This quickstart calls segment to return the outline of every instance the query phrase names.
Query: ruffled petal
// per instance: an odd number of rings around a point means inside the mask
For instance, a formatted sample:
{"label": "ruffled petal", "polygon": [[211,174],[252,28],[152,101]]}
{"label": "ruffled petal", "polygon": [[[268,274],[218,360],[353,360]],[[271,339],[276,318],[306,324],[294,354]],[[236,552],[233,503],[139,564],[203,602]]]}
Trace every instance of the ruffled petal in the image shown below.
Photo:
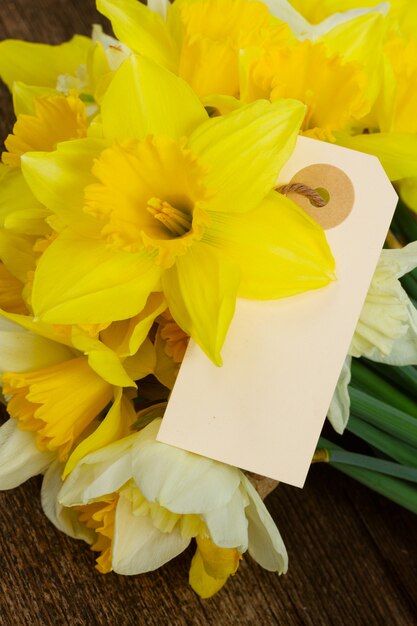
{"label": "ruffled petal", "polygon": [[221,365],[221,359],[220,352],[234,313],[237,292],[240,278],[239,273],[235,265],[220,255],[214,247],[199,243],[192,246],[184,256],[177,257],[176,264],[164,272],[162,279],[163,290],[172,316],[179,326],[198,343],[202,349],[216,365]]}
{"label": "ruffled petal", "polygon": [[211,210],[231,213],[248,211],[255,208],[274,186],[280,170],[291,154],[305,113],[304,104],[294,100],[281,100],[272,104],[266,101],[260,101],[242,107],[226,116],[213,118],[197,129],[190,138],[189,146],[207,166],[208,172],[205,180],[208,187],[214,192],[207,206]]}
{"label": "ruffled petal", "polygon": [[150,134],[165,135],[176,138],[188,135],[200,124],[207,120],[207,113],[192,89],[181,79],[151,60],[141,56],[131,55],[122,65],[116,74],[102,101],[102,118],[104,133],[108,139],[124,139],[129,138],[142,139]]}

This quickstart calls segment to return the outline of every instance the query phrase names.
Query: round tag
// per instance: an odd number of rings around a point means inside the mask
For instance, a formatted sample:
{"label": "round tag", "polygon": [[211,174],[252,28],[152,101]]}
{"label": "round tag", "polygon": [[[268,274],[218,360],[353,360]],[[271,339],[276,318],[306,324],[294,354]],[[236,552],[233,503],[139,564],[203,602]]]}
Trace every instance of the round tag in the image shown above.
{"label": "round tag", "polygon": [[325,205],[321,207],[314,206],[310,200],[305,196],[290,190],[286,195],[297,204],[326,230],[335,227],[344,221],[353,209],[355,194],[353,185],[350,179],[341,169],[329,164],[315,164],[306,167],[295,174],[289,184],[298,183],[303,184],[318,192],[325,202]]}

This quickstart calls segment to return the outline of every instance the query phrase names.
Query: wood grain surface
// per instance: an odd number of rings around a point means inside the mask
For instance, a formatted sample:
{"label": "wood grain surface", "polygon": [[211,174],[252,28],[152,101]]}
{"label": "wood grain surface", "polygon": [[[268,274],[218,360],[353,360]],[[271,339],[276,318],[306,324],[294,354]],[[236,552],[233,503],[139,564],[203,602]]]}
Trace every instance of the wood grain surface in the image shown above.
{"label": "wood grain surface", "polygon": [[[281,485],[267,500],[267,504],[285,540],[290,556],[290,573],[282,577],[264,571],[247,557],[243,560],[238,572],[218,595],[207,601],[200,600],[187,585],[188,568],[193,552],[189,550],[157,572],[135,577],[124,577],[113,574],[103,576],[94,569],[94,555],[85,544],[68,538],[55,529],[43,515],[39,500],[40,478],[33,479],[18,489],[0,494],[0,624],[8,626],[33,625],[167,625],[178,626],[198,624],[223,625],[279,625],[338,626],[375,625],[410,626],[417,623],[417,518],[326,466],[313,466],[303,491]],[[10,37],[55,43],[66,40],[75,32],[88,34],[92,23],[106,23],[95,11],[94,0],[0,0],[0,39]],[[13,117],[7,89],[0,87],[0,126],[2,139],[10,129]]]}

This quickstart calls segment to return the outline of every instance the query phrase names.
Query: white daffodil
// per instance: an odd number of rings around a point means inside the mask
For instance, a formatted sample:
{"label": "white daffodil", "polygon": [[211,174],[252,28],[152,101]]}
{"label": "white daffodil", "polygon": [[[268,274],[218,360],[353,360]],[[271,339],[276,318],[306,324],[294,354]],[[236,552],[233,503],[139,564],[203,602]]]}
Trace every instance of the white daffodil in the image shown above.
{"label": "white daffodil", "polygon": [[190,569],[190,585],[203,597],[208,597],[215,593],[237,569],[242,554],[248,550],[252,557],[267,570],[283,573],[287,568],[287,553],[278,530],[257,492],[242,472],[236,468],[157,442],[156,437],[161,422],[158,418],[141,431],[98,450],[84,457],[65,481],[58,497],[61,504],[68,507],[76,507],[86,525],[96,531],[98,539],[93,548],[101,552],[97,568],[104,573],[111,570],[121,574],[138,574],[156,569],[183,551],[189,544],[192,538],[196,538],[198,548]]}
{"label": "white daffodil", "polygon": [[[417,242],[413,242],[401,249],[383,250],[371,283],[349,351],[349,355],[355,357],[364,357],[377,362],[398,366],[417,365],[417,310],[400,283],[399,278],[417,267]],[[350,404],[348,390],[350,378],[350,360],[349,356],[343,367],[329,411],[328,417],[336,431],[341,434],[346,426],[349,416]]]}

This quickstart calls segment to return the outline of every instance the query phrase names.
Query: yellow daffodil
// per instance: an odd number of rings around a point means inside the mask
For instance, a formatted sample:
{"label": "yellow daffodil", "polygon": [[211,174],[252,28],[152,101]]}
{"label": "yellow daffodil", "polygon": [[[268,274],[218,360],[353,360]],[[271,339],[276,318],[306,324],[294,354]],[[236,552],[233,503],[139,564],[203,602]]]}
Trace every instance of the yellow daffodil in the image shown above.
{"label": "yellow daffodil", "polygon": [[250,52],[243,56],[243,68],[241,98],[245,103],[267,97],[273,101],[283,98],[295,98],[304,102],[308,106],[302,127],[303,133],[314,137],[326,139],[331,138],[334,130],[342,129],[350,123],[363,117],[370,110],[370,102],[365,98],[366,82],[366,75],[357,64],[344,62],[342,57],[333,54],[329,56],[323,43],[313,43],[306,41],[284,46],[269,47],[261,55]]}
{"label": "yellow daffodil", "polygon": [[143,57],[131,56],[119,69],[102,101],[102,137],[61,143],[55,153],[29,153],[22,157],[24,175],[36,197],[57,217],[62,230],[41,256],[34,275],[32,305],[36,316],[48,322],[63,324],[93,324],[127,319],[141,312],[151,292],[163,291],[172,316],[183,330],[193,337],[217,364],[220,350],[234,310],[236,295],[265,299],[282,297],[325,285],[330,279],[335,265],[322,230],[295,205],[272,190],[279,171],[291,153],[305,109],[298,101],[257,102],[222,118],[208,119],[205,109],[185,82]]}
{"label": "yellow daffodil", "polygon": [[65,481],[57,498],[61,505],[76,508],[82,521],[97,534],[93,548],[101,553],[97,562],[98,569],[103,572],[114,571],[121,574],[135,574],[154,570],[176,556],[188,546],[192,538],[197,538],[197,551],[190,568],[190,584],[201,597],[208,597],[220,589],[230,575],[234,574],[243,555],[246,551],[266,569],[283,573],[287,568],[287,554],[279,533],[257,492],[244,475],[236,468],[160,443],[155,440],[161,421],[157,419],[141,431],[89,454],[82,458]]}
{"label": "yellow daffodil", "polygon": [[283,22],[273,17],[263,2],[256,0],[177,0],[167,9],[166,23],[161,15],[165,15],[165,8],[160,9],[160,14],[147,8],[137,0],[97,0],[97,8],[110,19],[116,36],[133,51],[148,56],[185,79],[201,98],[216,94],[237,96],[239,92],[239,56],[242,49],[249,47],[261,47],[267,42],[275,42],[291,39],[290,28]]}

